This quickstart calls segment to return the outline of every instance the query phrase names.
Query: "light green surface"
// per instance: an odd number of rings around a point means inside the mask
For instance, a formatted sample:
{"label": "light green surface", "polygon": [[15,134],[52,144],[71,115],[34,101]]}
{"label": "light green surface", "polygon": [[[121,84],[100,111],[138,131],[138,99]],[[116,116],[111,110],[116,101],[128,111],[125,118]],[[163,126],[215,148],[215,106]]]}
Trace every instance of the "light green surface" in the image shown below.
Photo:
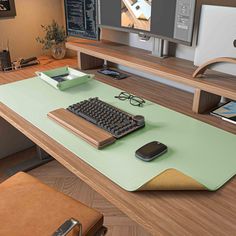
{"label": "light green surface", "polygon": [[[59,68],[58,68],[42,72],[36,72],[36,75],[38,75],[38,77],[49,84],[55,88],[60,90],[63,91],[70,88],[80,85],[87,82],[90,79],[94,77],[94,75],[86,74],[80,71],[73,69],[69,67],[61,67]],[[58,76],[65,74],[69,73],[68,74],[70,75],[65,78],[66,80],[62,82],[59,82],[51,78],[51,77]]]}
{"label": "light green surface", "polygon": [[[181,114],[152,103],[148,101],[143,108],[131,106],[128,101],[119,101],[113,97],[119,94],[120,90],[94,80],[80,86],[61,92],[56,90],[39,79],[29,79],[18,82],[0,86],[0,101],[13,110],[61,144],[123,188],[129,191],[134,191],[153,178],[169,168],[174,168],[193,178],[205,186],[210,190],[215,190],[220,187],[236,173],[236,135],[231,134]],[[146,127],[125,137],[114,144],[102,150],[97,150],[79,138],[47,118],[47,113],[58,108],[64,107],[65,108],[74,103],[97,95],[101,99],[109,103],[133,114],[141,114],[145,116],[146,122]],[[168,153],[150,163],[146,163],[135,158],[134,154],[137,149],[143,145],[153,140],[157,140],[166,144],[169,148]]]}

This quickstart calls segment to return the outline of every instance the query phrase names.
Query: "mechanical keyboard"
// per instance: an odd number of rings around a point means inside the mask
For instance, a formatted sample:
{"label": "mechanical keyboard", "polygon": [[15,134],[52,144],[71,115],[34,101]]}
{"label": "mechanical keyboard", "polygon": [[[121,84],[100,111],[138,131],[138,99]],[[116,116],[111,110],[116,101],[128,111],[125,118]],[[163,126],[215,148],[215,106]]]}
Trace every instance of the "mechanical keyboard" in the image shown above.
{"label": "mechanical keyboard", "polygon": [[138,115],[134,116],[115,107],[103,101],[98,98],[90,98],[90,99],[79,102],[68,107],[67,110],[80,117],[102,129],[110,133],[114,137],[118,139],[132,132],[145,126],[145,121],[143,116]]}

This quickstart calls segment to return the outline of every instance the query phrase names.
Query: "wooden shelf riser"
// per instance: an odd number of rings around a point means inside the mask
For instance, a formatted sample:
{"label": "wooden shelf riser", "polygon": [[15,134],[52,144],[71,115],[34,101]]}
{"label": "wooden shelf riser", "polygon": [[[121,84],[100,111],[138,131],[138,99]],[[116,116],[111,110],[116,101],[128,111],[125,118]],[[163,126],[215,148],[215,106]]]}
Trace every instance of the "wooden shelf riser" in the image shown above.
{"label": "wooden shelf riser", "polygon": [[76,51],[78,55],[78,67],[83,70],[94,69],[104,65],[104,61],[106,60],[108,65],[112,64],[112,63],[125,66],[140,71],[172,81],[195,88],[194,100],[192,106],[193,114],[201,114],[212,109],[217,106],[220,101],[221,97],[228,98],[232,100],[236,100],[236,77],[212,71],[208,71],[207,75],[200,79],[192,76],[196,68],[194,67],[192,62],[185,60],[171,57],[166,59],[161,60],[161,59],[151,56],[149,52],[144,50],[108,41],[77,40],[76,42],[69,42],[66,44],[67,48]]}
{"label": "wooden shelf riser", "polygon": [[102,60],[125,66],[144,72],[189,86],[203,90],[207,92],[212,93],[235,100],[236,100],[236,77],[212,71],[208,71],[207,75],[204,78],[198,79],[192,77],[193,73],[196,69],[190,61],[172,57],[162,60],[158,58],[151,56],[150,52],[125,45],[119,44],[113,42],[105,41],[78,40],[75,42],[69,42],[66,44],[67,48],[81,53],[89,55]]}
{"label": "wooden shelf riser", "polygon": [[209,111],[217,107],[220,102],[221,98],[222,97],[199,89],[196,89],[195,91],[193,105],[193,109],[192,109],[194,113],[201,114]]}
{"label": "wooden shelf riser", "polygon": [[78,51],[77,53],[78,67],[79,69],[84,70],[92,69],[102,66],[104,64],[104,60],[102,59],[100,59]]}

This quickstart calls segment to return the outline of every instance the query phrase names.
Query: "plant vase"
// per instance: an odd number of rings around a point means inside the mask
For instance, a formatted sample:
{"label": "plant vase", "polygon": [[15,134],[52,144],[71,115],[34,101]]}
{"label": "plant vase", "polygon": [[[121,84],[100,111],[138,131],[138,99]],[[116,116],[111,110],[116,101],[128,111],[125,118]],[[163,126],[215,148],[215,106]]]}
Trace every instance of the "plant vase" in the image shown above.
{"label": "plant vase", "polygon": [[59,60],[64,58],[66,54],[66,49],[64,41],[63,43],[59,43],[52,46],[51,49],[51,54],[53,58]]}

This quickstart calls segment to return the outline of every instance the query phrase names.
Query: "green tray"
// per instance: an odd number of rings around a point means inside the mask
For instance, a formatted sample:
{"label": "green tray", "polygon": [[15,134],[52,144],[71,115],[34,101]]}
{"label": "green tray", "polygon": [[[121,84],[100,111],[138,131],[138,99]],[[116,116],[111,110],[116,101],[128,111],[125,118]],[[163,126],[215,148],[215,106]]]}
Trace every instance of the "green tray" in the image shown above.
{"label": "green tray", "polygon": [[[55,88],[59,90],[63,91],[69,88],[77,86],[87,82],[90,79],[94,77],[94,75],[88,74],[86,74],[80,71],[73,69],[69,67],[63,67],[43,72],[36,72],[39,78],[46,82]],[[59,77],[64,78],[62,79],[65,80],[60,82],[55,79],[55,77]]]}

